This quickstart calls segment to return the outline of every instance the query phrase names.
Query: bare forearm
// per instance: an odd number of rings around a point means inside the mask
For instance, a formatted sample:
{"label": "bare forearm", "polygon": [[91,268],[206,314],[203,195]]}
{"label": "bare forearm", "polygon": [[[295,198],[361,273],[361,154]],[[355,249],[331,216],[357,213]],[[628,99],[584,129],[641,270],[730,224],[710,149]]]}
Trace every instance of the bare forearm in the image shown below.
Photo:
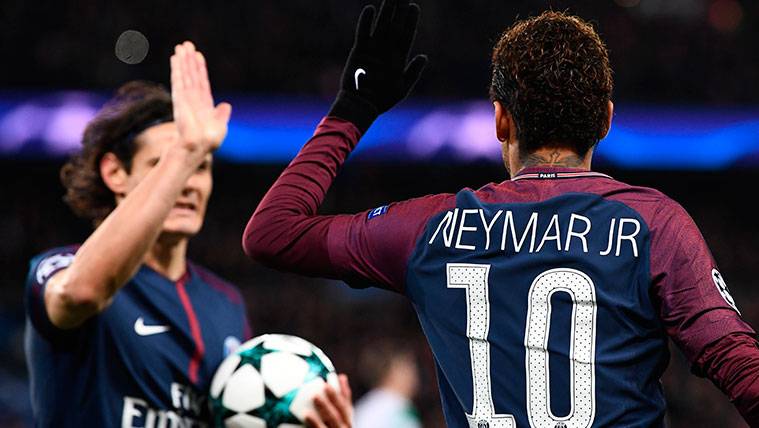
{"label": "bare forearm", "polygon": [[51,321],[56,325],[63,328],[75,327],[89,317],[106,307],[114,295],[134,274],[161,231],[163,223],[176,201],[188,178],[194,171],[202,158],[181,148],[170,148],[154,168],[116,208],[84,243],[78,251],[72,265],[51,281],[46,292],[46,304]]}

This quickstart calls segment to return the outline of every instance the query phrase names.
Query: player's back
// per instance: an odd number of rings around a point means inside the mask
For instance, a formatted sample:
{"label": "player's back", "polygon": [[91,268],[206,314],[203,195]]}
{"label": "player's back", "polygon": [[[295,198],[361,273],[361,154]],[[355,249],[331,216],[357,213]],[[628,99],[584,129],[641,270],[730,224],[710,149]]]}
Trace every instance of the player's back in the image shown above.
{"label": "player's back", "polygon": [[[666,275],[677,276],[677,269],[689,269],[698,283],[700,274],[711,283],[715,269],[696,227],[680,207],[657,191],[629,186],[601,174],[555,169],[525,171],[513,180],[484,187],[477,191],[465,190],[455,195],[455,204],[431,217],[408,262],[406,291],[415,306],[438,363],[440,384],[447,421],[451,427],[542,427],[661,426],[666,404],[658,381],[668,361],[667,323],[659,316],[668,304]],[[692,245],[692,266],[669,266],[682,245]],[[713,303],[719,307],[727,306],[729,295],[725,290],[724,301]]]}
{"label": "player's back", "polygon": [[706,376],[731,397],[747,421],[759,421],[756,410],[756,332],[742,319],[700,232],[683,208],[656,190],[630,186],[599,173],[549,166],[522,170],[513,180],[472,191],[428,196],[395,203],[353,215],[320,216],[315,214],[337,171],[361,133],[341,118],[327,117],[263,199],[247,225],[242,242],[247,255],[271,267],[310,275],[341,279],[355,287],[378,286],[407,294],[415,308],[436,359],[446,420],[450,427],[654,427],[663,425],[665,405],[659,379],[668,361],[667,337],[672,338],[698,374]]}

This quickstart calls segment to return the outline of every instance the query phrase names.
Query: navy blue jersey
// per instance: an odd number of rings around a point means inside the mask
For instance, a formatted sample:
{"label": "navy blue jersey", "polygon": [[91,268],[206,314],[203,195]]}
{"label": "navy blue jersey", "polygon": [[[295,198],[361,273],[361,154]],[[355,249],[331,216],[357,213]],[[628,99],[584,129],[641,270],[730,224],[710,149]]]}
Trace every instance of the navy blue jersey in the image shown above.
{"label": "navy blue jersey", "polygon": [[531,203],[486,203],[475,192],[465,191],[457,195],[455,207],[432,217],[409,262],[407,290],[433,349],[446,349],[436,353],[445,412],[451,426],[462,427],[482,421],[492,428],[522,426],[541,427],[662,426],[666,401],[658,381],[668,361],[667,336],[660,323],[656,307],[650,297],[650,232],[640,214],[624,204],[587,193],[569,193]]}
{"label": "navy blue jersey", "polygon": [[30,371],[32,402],[36,424],[40,426],[71,427],[204,427],[209,416],[206,395],[215,370],[225,356],[250,335],[243,302],[237,290],[201,267],[188,262],[188,271],[178,282],[171,281],[145,265],[116,294],[111,305],[76,329],[60,331],[50,322],[44,304],[44,292],[47,280],[60,270],[70,265],[77,247],[66,247],[52,250],[33,258],[26,285],[27,328],[25,349]]}
{"label": "navy blue jersey", "polygon": [[343,119],[328,117],[268,192],[248,224],[244,239],[246,252],[255,259],[281,269],[341,279],[355,286],[376,285],[405,294],[412,302],[435,357],[447,425],[454,428],[538,427],[542,428],[662,427],[666,405],[659,380],[669,360],[668,339],[673,340],[697,370],[719,384],[747,415],[758,421],[756,376],[759,357],[753,329],[742,318],[698,228],[682,207],[656,190],[628,185],[605,175],[580,169],[545,167],[525,169],[510,181],[490,184],[478,190],[465,189],[456,194],[438,194],[395,203],[354,215],[319,216],[315,213],[337,171],[360,137],[360,131]]}

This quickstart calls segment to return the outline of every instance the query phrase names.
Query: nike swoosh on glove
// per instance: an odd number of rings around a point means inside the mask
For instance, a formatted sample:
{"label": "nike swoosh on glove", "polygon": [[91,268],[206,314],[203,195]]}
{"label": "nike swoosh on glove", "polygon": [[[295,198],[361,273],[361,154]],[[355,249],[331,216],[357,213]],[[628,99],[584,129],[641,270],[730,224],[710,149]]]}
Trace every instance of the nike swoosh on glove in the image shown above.
{"label": "nike swoosh on glove", "polygon": [[377,14],[374,6],[365,6],[361,14],[358,23],[353,47],[349,55],[343,72],[340,90],[328,116],[335,116],[352,122],[364,133],[379,115],[387,111],[407,97],[420,77],[427,63],[427,56],[417,55],[409,61],[409,54],[416,34],[420,11],[419,6],[406,0],[384,0]]}

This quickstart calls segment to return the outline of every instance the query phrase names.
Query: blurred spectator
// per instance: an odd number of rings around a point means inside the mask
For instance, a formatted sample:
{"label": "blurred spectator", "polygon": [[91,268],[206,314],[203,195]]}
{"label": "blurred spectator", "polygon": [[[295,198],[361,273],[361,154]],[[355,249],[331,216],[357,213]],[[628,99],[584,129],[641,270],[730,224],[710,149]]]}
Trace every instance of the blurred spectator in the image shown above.
{"label": "blurred spectator", "polygon": [[390,426],[396,428],[421,428],[420,419],[412,401],[419,388],[419,375],[416,360],[409,348],[388,340],[364,348],[359,360],[359,366],[361,370],[358,376],[363,377],[374,387],[359,400],[355,403],[355,428],[384,428]]}

